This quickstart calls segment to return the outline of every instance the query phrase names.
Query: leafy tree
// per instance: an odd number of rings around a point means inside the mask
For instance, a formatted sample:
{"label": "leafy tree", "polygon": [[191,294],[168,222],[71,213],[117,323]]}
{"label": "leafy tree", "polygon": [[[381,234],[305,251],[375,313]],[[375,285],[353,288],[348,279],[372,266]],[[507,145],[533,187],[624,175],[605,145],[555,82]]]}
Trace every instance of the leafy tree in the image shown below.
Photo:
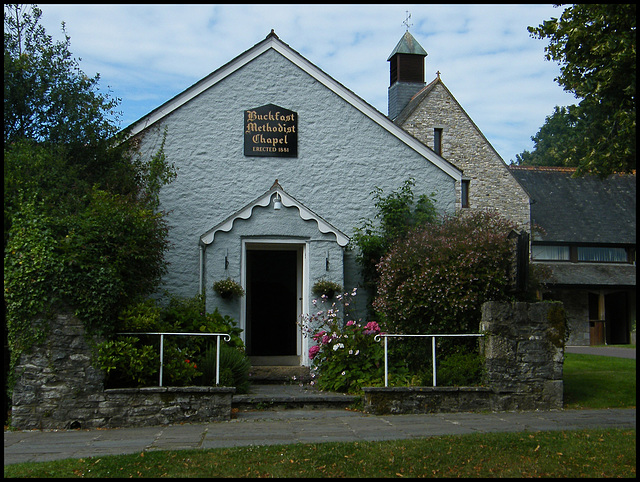
{"label": "leafy tree", "polygon": [[168,243],[165,213],[157,211],[159,189],[173,179],[176,171],[166,161],[163,142],[158,152],[149,159],[141,157],[133,143],[125,141],[124,135],[117,135],[112,112],[118,101],[97,92],[98,75],[91,80],[81,70],[69,51],[69,38],[55,45],[38,22],[42,13],[37,7],[5,6],[5,93],[4,198],[5,222],[4,293],[8,342],[13,365],[21,352],[43,337],[43,327],[33,323],[38,319],[43,319],[62,307],[70,307],[93,333],[113,333],[119,311],[139,299],[157,291],[166,268],[164,253]]}
{"label": "leafy tree", "polygon": [[581,134],[584,123],[578,122],[577,106],[561,107],[556,106],[552,115],[547,117],[544,124],[536,135],[531,138],[534,142],[534,148],[532,152],[526,150],[516,156],[516,163],[520,165],[578,167],[578,159],[586,154],[587,146],[577,141],[585,135]]}
{"label": "leafy tree", "polygon": [[31,139],[76,147],[87,145],[95,146],[116,133],[116,127],[108,118],[115,113],[119,100],[98,92],[99,74],[92,78],[85,75],[69,51],[70,41],[62,24],[65,42],[54,42],[39,22],[43,12],[35,5],[5,5],[4,16],[4,140],[6,145],[20,139]]}
{"label": "leafy tree", "polygon": [[376,269],[377,264],[397,239],[403,238],[415,227],[436,221],[437,216],[435,206],[431,198],[425,195],[420,195],[416,201],[413,191],[415,180],[409,178],[401,188],[385,196],[382,189],[377,187],[372,193],[377,211],[374,220],[364,220],[360,227],[356,227],[353,242],[359,249],[357,260],[362,266],[366,285],[370,288],[375,287],[378,277]]}
{"label": "leafy tree", "polygon": [[[547,59],[560,62],[561,74],[556,80],[566,90],[583,99],[578,106],[570,106],[570,112],[560,115],[557,110],[552,118],[547,118],[548,126],[539,132],[537,142],[543,145],[551,144],[566,157],[561,165],[578,166],[578,173],[592,173],[604,176],[614,172],[628,172],[636,169],[636,108],[635,101],[636,79],[636,4],[576,4],[566,8],[560,18],[553,18],[536,27],[529,27],[532,36],[542,39],[548,38],[550,43],[545,49]],[[561,145],[568,139],[559,129],[564,121],[556,122],[561,118],[575,124],[574,132],[567,145]],[[539,162],[544,153],[537,157],[523,155],[519,162]]]}

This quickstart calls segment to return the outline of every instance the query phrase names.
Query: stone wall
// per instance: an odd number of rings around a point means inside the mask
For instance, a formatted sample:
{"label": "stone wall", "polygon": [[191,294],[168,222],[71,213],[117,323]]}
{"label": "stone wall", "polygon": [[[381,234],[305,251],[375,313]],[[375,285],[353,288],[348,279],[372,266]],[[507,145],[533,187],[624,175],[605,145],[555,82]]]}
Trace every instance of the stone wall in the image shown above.
{"label": "stone wall", "polygon": [[63,313],[50,322],[48,338],[44,343],[22,354],[15,372],[17,381],[13,389],[12,402],[11,427],[22,430],[39,429],[92,428],[154,425],[187,422],[204,422],[216,420],[229,420],[231,416],[231,403],[235,387],[160,387],[104,390],[105,373],[92,366],[93,351],[91,346],[93,342],[86,334],[82,323],[71,314]]}
{"label": "stone wall", "polygon": [[481,352],[485,358],[485,387],[434,387],[364,388],[365,411],[378,414],[391,413],[424,413],[473,411],[546,410],[563,408],[563,366],[566,323],[563,305],[559,302],[529,303],[508,303],[491,302],[483,304],[480,331],[484,336],[481,340]]}

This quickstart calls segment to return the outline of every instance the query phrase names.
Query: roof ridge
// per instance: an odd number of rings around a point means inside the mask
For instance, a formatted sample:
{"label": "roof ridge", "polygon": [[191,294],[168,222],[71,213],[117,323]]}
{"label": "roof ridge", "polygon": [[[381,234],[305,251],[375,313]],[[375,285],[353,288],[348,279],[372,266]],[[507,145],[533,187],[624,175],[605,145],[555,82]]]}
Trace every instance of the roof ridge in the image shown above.
{"label": "roof ridge", "polygon": [[510,169],[519,170],[543,171],[560,172],[574,172],[578,169],[576,167],[556,166],[540,166],[518,165],[510,164],[509,167]]}

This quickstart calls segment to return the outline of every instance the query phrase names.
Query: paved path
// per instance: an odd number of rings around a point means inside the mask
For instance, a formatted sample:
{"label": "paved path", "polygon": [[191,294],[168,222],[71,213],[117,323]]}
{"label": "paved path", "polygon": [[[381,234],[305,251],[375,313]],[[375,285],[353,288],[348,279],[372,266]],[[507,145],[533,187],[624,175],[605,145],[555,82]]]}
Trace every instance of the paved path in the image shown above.
{"label": "paved path", "polygon": [[596,355],[624,358],[636,359],[636,347],[631,348],[611,346],[601,345],[603,346],[565,346],[565,352],[570,353],[574,353]]}
{"label": "paved path", "polygon": [[[219,422],[122,429],[18,431],[4,433],[4,465],[22,462],[34,462],[161,450],[202,449],[254,445],[327,442],[332,441],[373,441],[418,438],[441,435],[475,433],[554,430],[570,430],[584,428],[636,428],[636,409],[572,410],[540,412],[473,413],[375,416],[342,409],[301,410],[293,409],[281,410],[240,412],[237,419],[226,422]],[[257,386],[252,396],[262,396],[268,401],[277,396],[304,400],[314,395],[313,391],[291,385],[285,386]],[[635,358],[635,349],[612,347],[567,347],[566,351],[572,353],[585,353]]]}
{"label": "paved path", "polygon": [[375,416],[347,410],[290,410],[241,413],[236,420],[203,424],[191,424],[125,429],[4,432],[4,464],[47,461],[69,458],[79,458],[162,450],[201,449],[256,445],[331,442],[373,441],[420,438],[440,435],[497,432],[564,430],[587,428],[636,428],[636,409],[577,410],[491,413],[473,413]]}

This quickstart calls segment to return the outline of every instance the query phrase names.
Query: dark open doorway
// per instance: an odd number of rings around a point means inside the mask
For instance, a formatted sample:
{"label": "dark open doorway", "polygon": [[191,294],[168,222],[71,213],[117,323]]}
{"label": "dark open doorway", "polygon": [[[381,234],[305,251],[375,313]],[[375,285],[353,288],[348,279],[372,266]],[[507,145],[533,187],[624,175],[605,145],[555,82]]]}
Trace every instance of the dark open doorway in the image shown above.
{"label": "dark open doorway", "polygon": [[616,292],[605,295],[606,325],[606,338],[608,344],[629,344],[628,304],[627,292]]}
{"label": "dark open doorway", "polygon": [[298,308],[299,292],[298,287],[299,253],[296,248],[290,249],[247,249],[246,254],[246,342],[248,355],[254,357],[265,357],[270,356],[281,357],[297,355],[298,321]]}

